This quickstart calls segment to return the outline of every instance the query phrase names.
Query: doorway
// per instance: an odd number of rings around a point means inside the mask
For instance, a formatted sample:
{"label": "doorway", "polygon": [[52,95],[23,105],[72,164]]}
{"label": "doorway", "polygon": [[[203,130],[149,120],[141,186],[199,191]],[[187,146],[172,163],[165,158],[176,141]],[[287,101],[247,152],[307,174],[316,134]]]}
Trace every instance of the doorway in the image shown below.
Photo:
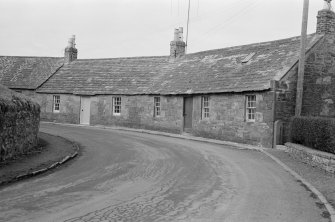
{"label": "doorway", "polygon": [[184,131],[187,132],[192,129],[192,122],[193,104],[193,97],[184,97],[183,111],[184,123]]}
{"label": "doorway", "polygon": [[81,100],[80,117],[80,124],[89,125],[90,123],[90,103],[91,105],[90,97],[86,96],[81,96]]}

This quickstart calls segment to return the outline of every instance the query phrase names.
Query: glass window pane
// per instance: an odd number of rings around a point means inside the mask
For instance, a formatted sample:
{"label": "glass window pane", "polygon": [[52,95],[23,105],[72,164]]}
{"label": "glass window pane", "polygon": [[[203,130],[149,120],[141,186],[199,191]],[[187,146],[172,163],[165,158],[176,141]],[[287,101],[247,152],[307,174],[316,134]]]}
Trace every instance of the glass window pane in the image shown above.
{"label": "glass window pane", "polygon": [[209,97],[207,96],[203,96],[202,99],[202,117],[204,118],[208,118],[209,116]]}
{"label": "glass window pane", "polygon": [[154,114],[155,118],[156,116],[160,116],[160,97],[154,97]]}

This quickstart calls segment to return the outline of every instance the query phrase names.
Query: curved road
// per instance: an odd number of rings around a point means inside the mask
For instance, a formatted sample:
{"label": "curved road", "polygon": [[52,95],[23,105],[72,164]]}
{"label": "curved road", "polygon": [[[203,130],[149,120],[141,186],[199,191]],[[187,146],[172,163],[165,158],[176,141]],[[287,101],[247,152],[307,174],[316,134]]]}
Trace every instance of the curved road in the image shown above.
{"label": "curved road", "polygon": [[268,157],[258,151],[239,150],[224,146],[154,135],[92,128],[42,124],[41,131],[71,139],[83,145],[83,154],[70,164],[54,172],[14,184],[0,189],[0,221],[65,221],[69,222],[94,221],[247,221],[296,221],[329,221],[321,216],[323,211],[317,205],[311,194],[292,177]]}

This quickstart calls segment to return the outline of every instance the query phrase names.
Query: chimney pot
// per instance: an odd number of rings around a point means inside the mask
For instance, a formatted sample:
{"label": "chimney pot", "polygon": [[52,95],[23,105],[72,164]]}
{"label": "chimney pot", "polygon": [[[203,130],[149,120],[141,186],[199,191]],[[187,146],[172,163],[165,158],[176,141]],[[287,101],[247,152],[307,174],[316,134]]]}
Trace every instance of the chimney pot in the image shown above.
{"label": "chimney pot", "polygon": [[179,35],[178,38],[179,36],[178,40],[180,41],[183,41],[183,27],[179,27]]}
{"label": "chimney pot", "polygon": [[174,41],[178,41],[179,31],[177,28],[174,30]]}
{"label": "chimney pot", "polygon": [[323,10],[332,10],[331,1],[332,0],[324,0],[324,6]]}
{"label": "chimney pot", "polygon": [[71,48],[73,44],[72,43],[72,38],[69,38],[68,42],[68,46],[66,47]]}
{"label": "chimney pot", "polygon": [[72,46],[74,49],[76,44],[75,43],[75,35],[72,35]]}

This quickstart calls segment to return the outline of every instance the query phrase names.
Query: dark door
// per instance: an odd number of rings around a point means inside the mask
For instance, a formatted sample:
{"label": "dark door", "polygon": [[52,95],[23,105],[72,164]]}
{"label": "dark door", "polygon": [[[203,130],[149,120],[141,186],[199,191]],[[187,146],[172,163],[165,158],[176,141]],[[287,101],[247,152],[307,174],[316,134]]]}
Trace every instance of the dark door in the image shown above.
{"label": "dark door", "polygon": [[184,114],[183,112],[184,118],[184,129],[191,128],[192,128],[192,120],[193,104],[193,97],[184,97]]}

